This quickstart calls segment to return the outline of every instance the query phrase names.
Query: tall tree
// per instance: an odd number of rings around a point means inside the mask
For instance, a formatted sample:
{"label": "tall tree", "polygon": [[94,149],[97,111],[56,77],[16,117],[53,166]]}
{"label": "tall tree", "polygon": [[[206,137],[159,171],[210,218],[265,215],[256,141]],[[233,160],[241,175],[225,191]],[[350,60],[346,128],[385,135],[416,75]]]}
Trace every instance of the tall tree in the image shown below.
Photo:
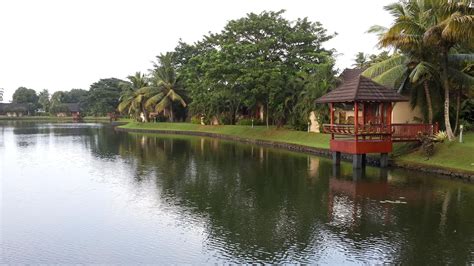
{"label": "tall tree", "polygon": [[424,34],[424,41],[428,44],[440,54],[439,62],[441,69],[441,77],[444,90],[444,118],[446,130],[449,140],[453,140],[455,137],[451,127],[449,110],[450,108],[450,79],[449,56],[451,49],[458,45],[465,45],[472,48],[474,44],[474,9],[470,7],[470,1],[449,1],[433,0],[432,13],[431,15],[437,20],[433,24]]}
{"label": "tall tree", "polygon": [[24,87],[19,87],[14,93],[12,97],[12,102],[15,103],[30,103],[36,105],[38,102],[38,97],[35,90],[26,88]]}
{"label": "tall tree", "polygon": [[368,55],[362,52],[358,52],[355,57],[354,62],[355,62],[352,66],[359,69],[364,69],[368,67],[369,66],[369,62]]}
{"label": "tall tree", "polygon": [[47,89],[43,89],[38,95],[38,102],[41,107],[42,108],[44,112],[49,112],[50,102],[50,97],[49,92]]}
{"label": "tall tree", "polygon": [[130,115],[136,118],[134,119],[138,119],[142,113],[147,123],[149,119],[148,111],[145,107],[145,102],[149,97],[153,90],[149,85],[148,79],[145,75],[140,72],[136,72],[133,76],[128,76],[129,82],[122,84],[122,91],[119,104],[117,108],[119,112],[125,112]]}
{"label": "tall tree", "polygon": [[19,87],[14,93],[12,97],[12,103],[28,104],[28,112],[34,112],[38,107],[38,95],[37,95],[35,90],[26,88],[24,87]]}
{"label": "tall tree", "polygon": [[159,113],[168,109],[170,121],[174,122],[174,116],[173,103],[178,102],[183,107],[188,106],[184,99],[184,91],[179,80],[174,66],[173,65],[173,53],[168,52],[168,53],[157,56],[157,61],[154,65],[154,69],[152,71],[152,86],[158,89],[156,94],[151,97],[146,101],[145,106],[147,108],[152,108]]}
{"label": "tall tree", "polygon": [[119,99],[121,95],[123,83],[127,82],[116,78],[109,78],[107,79],[102,79],[97,82],[93,83],[90,87],[88,98],[89,108],[89,114],[96,116],[106,115],[107,113],[115,111],[119,103]]}
{"label": "tall tree", "polygon": [[[431,124],[433,120],[433,109],[432,98],[429,84],[441,78],[436,52],[437,48],[432,46],[433,44],[426,41],[427,34],[436,21],[436,14],[439,10],[444,8],[443,1],[410,1],[394,3],[385,7],[396,19],[389,29],[378,26],[374,26],[368,31],[377,33],[379,36],[379,44],[383,47],[393,47],[402,53],[402,55],[396,55],[369,68],[363,74],[373,78],[377,81],[382,83],[400,87],[399,92],[407,85],[407,81],[411,81],[413,87],[417,88],[417,84],[421,84],[425,94],[426,104],[428,111],[428,120]],[[445,117],[449,114],[449,93],[445,97],[445,104],[448,102],[448,109],[445,105]],[[452,70],[462,80],[466,80],[466,76],[452,68]],[[449,133],[450,130],[449,119],[445,120],[446,128]]]}
{"label": "tall tree", "polygon": [[258,107],[263,106],[267,126],[271,123],[283,124],[292,116],[295,103],[294,95],[298,95],[303,86],[293,86],[300,72],[311,74],[316,72],[320,64],[332,63],[332,51],[323,48],[322,44],[334,36],[327,33],[319,22],[312,23],[305,18],[290,22],[282,16],[284,11],[277,12],[263,12],[259,14],[250,13],[244,18],[230,21],[220,33],[207,36],[195,45],[197,54],[190,59],[186,65],[182,68],[184,83],[192,99],[191,108],[194,113],[204,113],[208,115],[219,115],[228,116],[231,123],[235,122],[236,113],[242,109],[254,110]]}

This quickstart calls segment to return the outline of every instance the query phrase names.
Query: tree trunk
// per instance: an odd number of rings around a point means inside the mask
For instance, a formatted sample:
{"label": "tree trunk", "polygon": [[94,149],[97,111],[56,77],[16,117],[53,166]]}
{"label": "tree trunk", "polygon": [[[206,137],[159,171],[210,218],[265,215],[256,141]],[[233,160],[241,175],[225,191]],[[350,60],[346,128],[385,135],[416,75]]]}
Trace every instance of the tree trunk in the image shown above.
{"label": "tree trunk", "polygon": [[266,117],[266,127],[269,128],[269,104],[267,100],[266,109],[266,115],[265,113]]}
{"label": "tree trunk", "polygon": [[454,131],[454,135],[456,135],[459,127],[459,118],[461,103],[461,97],[462,87],[460,87],[457,92],[456,99],[456,115]]}
{"label": "tree trunk", "polygon": [[172,102],[170,105],[170,122],[174,122],[174,118],[173,109]]}
{"label": "tree trunk", "polygon": [[442,55],[441,65],[442,69],[442,77],[445,97],[444,102],[444,116],[446,132],[448,137],[449,141],[453,141],[455,137],[452,130],[450,123],[449,114],[449,106],[450,102],[449,95],[450,89],[448,77],[448,52],[444,51]]}
{"label": "tree trunk", "polygon": [[424,88],[425,96],[427,104],[428,110],[428,122],[429,124],[433,124],[433,111],[431,97],[429,88],[429,84],[428,80],[424,80],[423,84]]}
{"label": "tree trunk", "polygon": [[142,114],[143,112],[145,122],[149,122],[148,115],[148,114],[145,107],[144,106],[143,104],[142,106]]}

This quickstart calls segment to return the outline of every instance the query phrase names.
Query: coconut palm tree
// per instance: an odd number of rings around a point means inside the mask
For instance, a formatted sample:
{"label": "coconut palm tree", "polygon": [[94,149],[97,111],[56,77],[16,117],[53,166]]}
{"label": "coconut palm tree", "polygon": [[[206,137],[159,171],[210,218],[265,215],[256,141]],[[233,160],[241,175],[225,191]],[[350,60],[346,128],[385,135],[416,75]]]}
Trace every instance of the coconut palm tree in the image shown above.
{"label": "coconut palm tree", "polygon": [[[453,10],[452,4],[448,4],[445,0],[437,0],[427,1],[420,0],[416,1],[401,2],[392,4],[385,7],[395,18],[393,25],[389,29],[379,26],[374,26],[368,31],[379,34],[379,45],[383,47],[393,47],[403,54],[396,56],[377,64],[366,70],[364,74],[375,79],[379,82],[392,85],[397,84],[400,86],[400,90],[410,81],[415,84],[420,82],[423,86],[427,103],[429,120],[430,124],[433,119],[433,111],[429,86],[430,80],[443,80],[442,73],[442,68],[436,59],[438,46],[435,47],[433,43],[427,41],[427,36],[435,37],[429,33],[437,22],[441,15]],[[446,82],[443,82],[445,89],[445,122],[447,131],[451,130],[449,122],[449,87],[446,96]],[[458,82],[470,82],[468,77],[455,68],[450,68],[451,77],[457,79]],[[459,55],[446,55],[456,61],[460,58],[467,58],[470,56]],[[467,22],[471,18],[462,18]],[[462,5],[457,4],[455,5],[462,9]],[[458,23],[465,27],[465,23]],[[461,42],[460,38],[457,42]]]}
{"label": "coconut palm tree", "polygon": [[423,36],[430,22],[426,16],[429,5],[425,5],[425,1],[411,1],[407,2],[399,2],[387,6],[384,8],[396,18],[393,24],[389,29],[379,26],[374,26],[368,31],[379,34],[379,45],[382,47],[392,47],[401,53],[374,65],[362,74],[372,78],[376,81],[388,86],[399,87],[400,93],[409,81],[416,87],[420,84],[424,91],[428,116],[428,123],[433,123],[433,110],[432,99],[430,91],[430,81],[437,76],[436,68],[430,61],[433,57],[433,53],[423,44]]}
{"label": "coconut palm tree", "polygon": [[173,102],[177,102],[186,108],[187,104],[184,99],[184,91],[178,79],[173,63],[173,54],[168,52],[168,53],[157,56],[157,63],[153,64],[155,68],[152,71],[152,85],[155,89],[154,94],[145,102],[145,108],[152,109],[157,113],[169,111],[169,118],[172,123],[174,120]]}
{"label": "coconut palm tree", "polygon": [[143,74],[139,72],[136,72],[135,75],[127,77],[130,82],[129,84],[123,84],[123,90],[122,94],[120,98],[120,102],[117,108],[119,112],[127,112],[128,114],[134,116],[137,120],[142,113],[146,123],[149,120],[147,107],[146,109],[145,104],[149,97],[155,93],[156,89],[150,86],[147,77]]}
{"label": "coconut palm tree", "polygon": [[470,1],[463,0],[461,1],[452,1],[432,0],[431,15],[434,24],[425,31],[423,41],[428,44],[440,54],[439,64],[441,69],[441,78],[444,91],[444,116],[446,131],[449,140],[452,141],[455,137],[450,124],[449,106],[450,102],[449,96],[450,92],[450,76],[452,71],[449,66],[449,56],[452,48],[463,44],[472,49],[474,42],[474,9],[470,7]]}

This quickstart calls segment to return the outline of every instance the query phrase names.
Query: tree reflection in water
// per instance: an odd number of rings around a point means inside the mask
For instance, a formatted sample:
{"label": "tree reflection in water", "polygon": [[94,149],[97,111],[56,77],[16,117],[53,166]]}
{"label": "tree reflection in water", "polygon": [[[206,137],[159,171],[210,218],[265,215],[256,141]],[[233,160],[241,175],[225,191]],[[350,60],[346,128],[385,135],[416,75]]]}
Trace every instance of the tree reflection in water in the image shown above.
{"label": "tree reflection in water", "polygon": [[[153,170],[157,192],[166,202],[180,210],[184,219],[190,215],[205,219],[207,238],[206,248],[208,253],[221,252],[220,256],[232,258],[237,262],[248,261],[282,262],[295,260],[329,262],[344,261],[351,257],[357,261],[375,262],[379,261],[417,263],[430,261],[448,263],[472,261],[473,232],[466,221],[474,221],[474,214],[466,208],[473,205],[472,187],[465,196],[456,183],[399,170],[388,171],[369,167],[364,172],[353,172],[350,163],[334,170],[330,161],[326,159],[267,148],[226,142],[221,140],[191,137],[161,136],[132,134],[126,135],[118,134],[119,141],[118,152],[120,156],[134,161],[136,182],[140,182],[143,175]],[[461,200],[455,201],[445,199],[456,190]],[[337,257],[328,256],[332,251]]]}
{"label": "tree reflection in water", "polygon": [[[388,171],[367,167],[365,171],[354,172],[350,163],[334,168],[328,159],[258,146],[247,145],[207,138],[164,135],[163,136],[120,133],[105,125],[91,124],[43,124],[28,123],[13,127],[2,127],[1,134],[16,142],[19,148],[61,143],[58,147],[73,148],[92,153],[98,168],[116,166],[122,170],[116,172],[130,179],[135,197],[143,197],[148,201],[155,201],[160,210],[150,208],[149,212],[157,212],[156,219],[166,210],[178,215],[177,221],[185,225],[190,220],[202,223],[204,240],[202,253],[204,257],[236,262],[308,262],[338,264],[355,262],[376,263],[382,262],[416,264],[464,264],[474,261],[474,189],[472,185],[396,169]],[[104,169],[111,173],[114,169]],[[139,190],[145,186],[148,190]]]}

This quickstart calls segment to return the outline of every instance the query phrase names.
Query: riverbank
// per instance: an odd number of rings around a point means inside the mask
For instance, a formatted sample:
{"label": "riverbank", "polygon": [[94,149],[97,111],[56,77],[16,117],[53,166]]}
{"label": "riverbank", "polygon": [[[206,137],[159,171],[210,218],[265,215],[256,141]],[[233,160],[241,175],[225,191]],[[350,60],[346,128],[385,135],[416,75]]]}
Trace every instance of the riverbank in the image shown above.
{"label": "riverbank", "polygon": [[[326,134],[310,133],[285,129],[278,129],[273,127],[257,126],[253,128],[249,126],[225,125],[227,126],[204,126],[196,124],[184,123],[142,123],[132,122],[117,127],[117,130],[122,131],[142,133],[157,133],[189,135],[211,137],[231,140],[255,144],[270,146],[319,155],[330,156],[329,147],[329,140],[330,136]],[[474,134],[470,133],[465,135],[465,143],[441,143],[436,145],[436,155],[428,160],[421,152],[417,151],[397,156],[391,160],[391,165],[398,167],[451,176],[474,180]],[[369,164],[377,165],[377,156],[372,157],[368,157]],[[345,159],[351,159],[347,155]]]}
{"label": "riverbank", "polygon": [[457,141],[440,143],[435,144],[435,156],[428,158],[426,157],[421,150],[418,150],[396,157],[394,161],[395,165],[406,168],[410,168],[422,171],[426,171],[426,168],[431,168],[435,167],[442,168],[437,172],[445,174],[454,171],[474,175],[474,133],[471,132],[464,135],[462,144]]}
{"label": "riverbank", "polygon": [[[0,116],[0,121],[27,121],[48,122],[73,122],[73,121],[72,117],[67,117],[45,116],[30,116],[16,117]],[[85,116],[87,117],[83,117],[83,121],[86,122],[109,122],[110,118],[105,116],[103,117]]]}

